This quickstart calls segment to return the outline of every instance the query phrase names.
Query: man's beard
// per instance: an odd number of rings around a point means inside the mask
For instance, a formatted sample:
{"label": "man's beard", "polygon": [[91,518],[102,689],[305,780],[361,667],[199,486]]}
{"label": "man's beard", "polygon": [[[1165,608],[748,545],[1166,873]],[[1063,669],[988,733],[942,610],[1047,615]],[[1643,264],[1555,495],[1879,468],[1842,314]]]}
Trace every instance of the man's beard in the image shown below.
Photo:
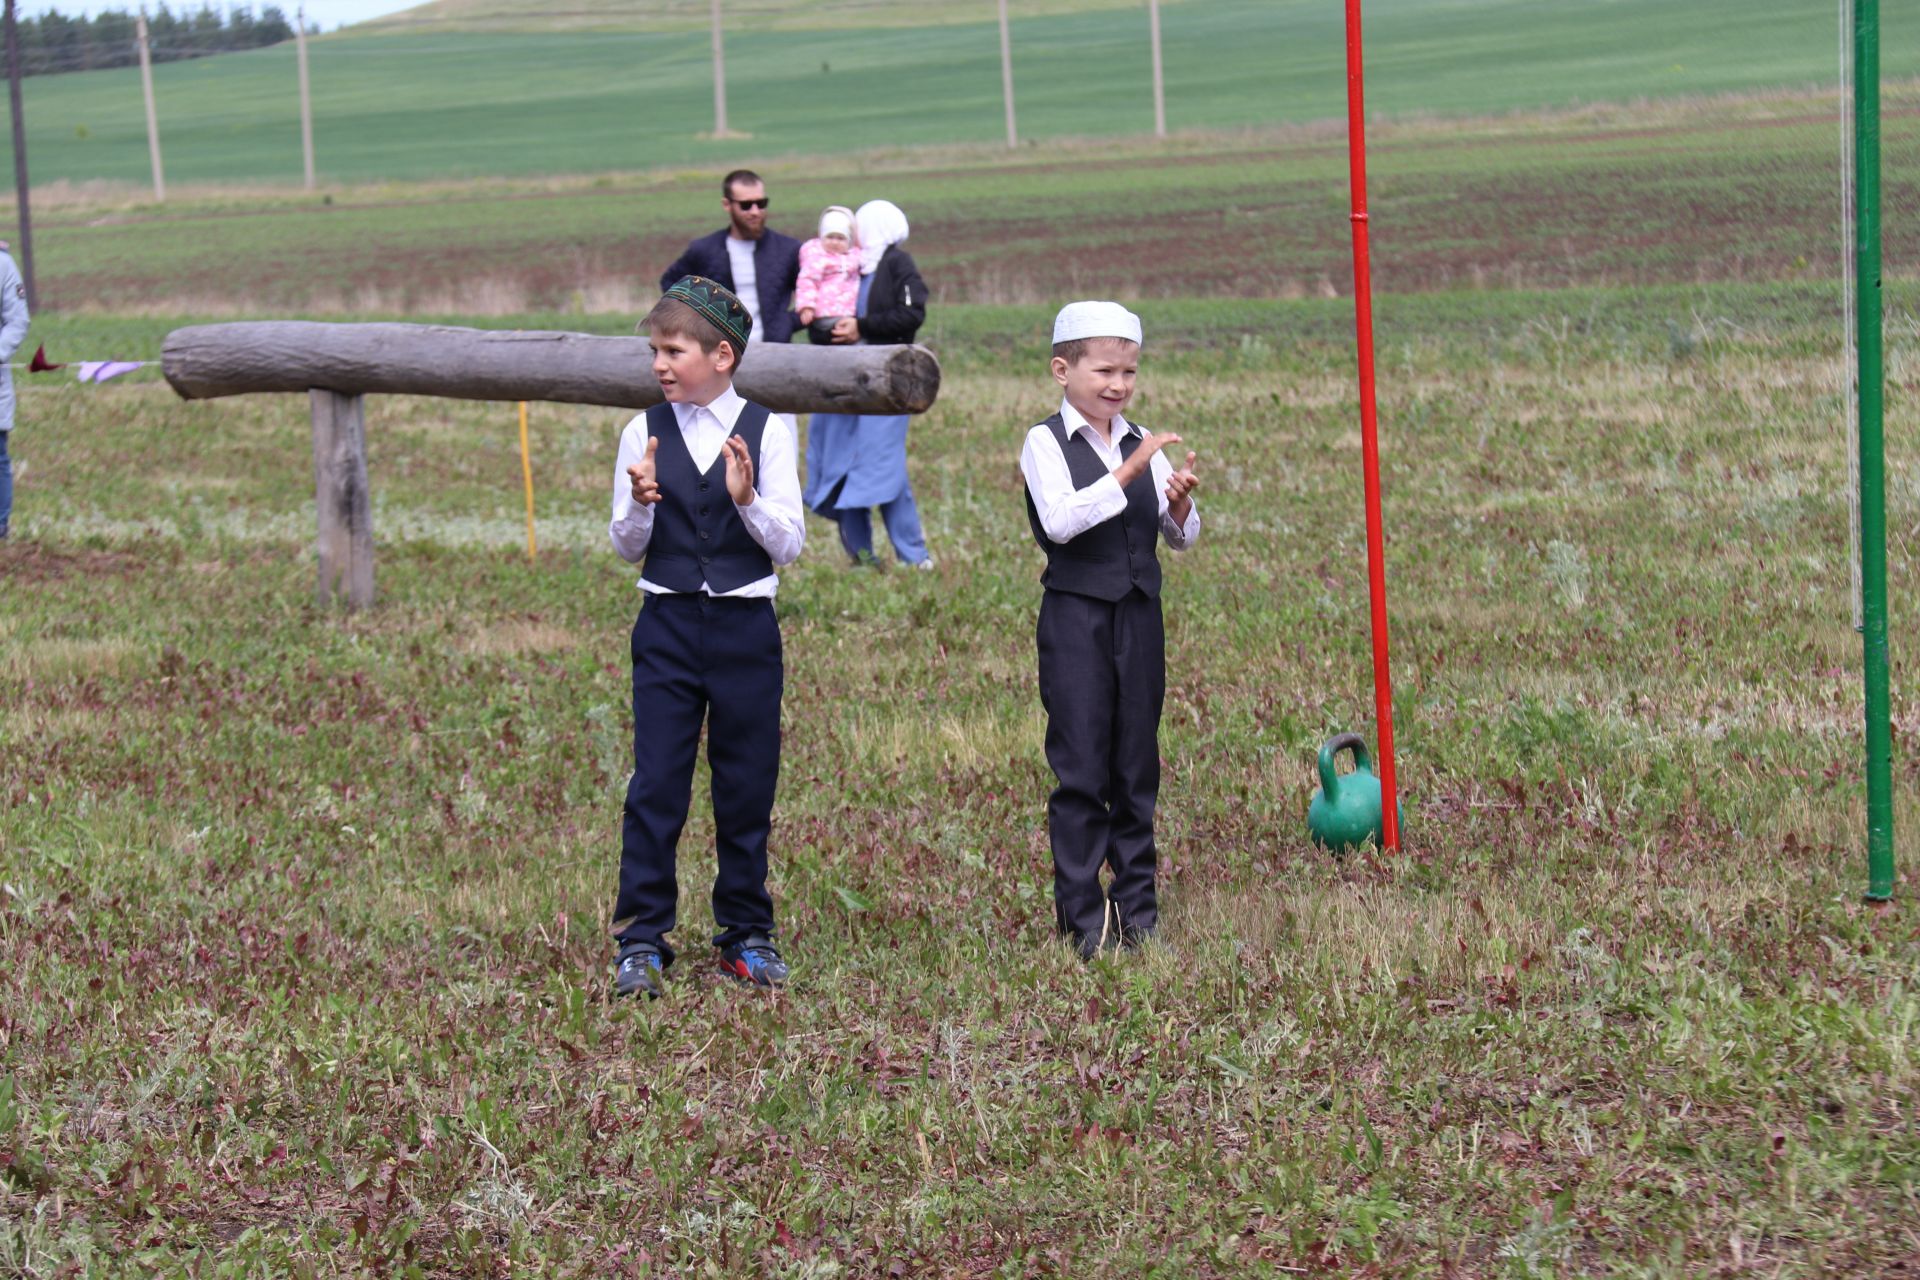
{"label": "man's beard", "polygon": [[745,240],[757,240],[764,232],[764,223],[757,229],[746,226],[736,217],[730,217],[732,233],[735,238]]}

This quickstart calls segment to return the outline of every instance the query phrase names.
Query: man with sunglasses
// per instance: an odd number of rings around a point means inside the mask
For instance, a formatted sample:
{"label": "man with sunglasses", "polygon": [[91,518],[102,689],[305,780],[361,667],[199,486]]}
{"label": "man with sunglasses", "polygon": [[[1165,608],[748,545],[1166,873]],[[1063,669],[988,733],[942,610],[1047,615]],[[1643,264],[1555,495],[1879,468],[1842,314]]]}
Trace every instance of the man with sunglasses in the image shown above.
{"label": "man with sunglasses", "polygon": [[750,170],[731,171],[723,180],[723,205],[729,217],[729,227],[694,240],[661,277],[662,292],[687,275],[698,275],[719,282],[737,295],[753,319],[750,342],[789,342],[798,321],[791,308],[798,277],[800,241],[766,227],[769,203],[763,180]]}

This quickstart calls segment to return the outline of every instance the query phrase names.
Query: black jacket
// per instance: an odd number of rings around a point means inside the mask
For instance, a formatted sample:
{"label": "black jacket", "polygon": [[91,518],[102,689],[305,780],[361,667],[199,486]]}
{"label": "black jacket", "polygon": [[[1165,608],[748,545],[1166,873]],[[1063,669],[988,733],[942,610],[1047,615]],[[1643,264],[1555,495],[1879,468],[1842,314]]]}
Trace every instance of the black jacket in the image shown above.
{"label": "black jacket", "polygon": [[[800,241],[768,228],[755,244],[754,256],[762,341],[783,343],[791,340],[798,320],[791,308],[798,275]],[[712,279],[732,290],[734,286],[725,228],[709,235],[693,240],[660,279],[662,293],[685,275],[697,275]]]}
{"label": "black jacket", "polygon": [[857,322],[861,338],[873,344],[912,343],[926,316],[927,288],[911,255],[895,244],[886,250],[875,270],[869,291],[866,315]]}

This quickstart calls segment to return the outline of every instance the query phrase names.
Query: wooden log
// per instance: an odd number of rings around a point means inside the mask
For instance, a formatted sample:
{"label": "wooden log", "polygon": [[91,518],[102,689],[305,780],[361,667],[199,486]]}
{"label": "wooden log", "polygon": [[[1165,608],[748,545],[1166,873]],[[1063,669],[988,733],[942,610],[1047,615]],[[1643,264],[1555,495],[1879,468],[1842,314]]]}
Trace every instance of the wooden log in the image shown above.
{"label": "wooden log", "polygon": [[[348,395],[378,392],[503,401],[533,400],[645,409],[661,401],[647,338],[538,331],[500,331],[393,323],[342,323],[271,321],[190,326],[171,331],[163,343],[162,362],[166,379],[183,399],[195,399],[261,392],[302,392],[318,387]],[[921,413],[935,403],[941,374],[933,353],[918,345],[862,346],[750,345],[735,382],[742,395],[783,412]]]}
{"label": "wooden log", "polygon": [[370,606],[373,601],[373,542],[365,440],[364,399],[360,396],[313,388],[309,390],[318,518],[319,604],[323,609],[340,596],[351,610]]}

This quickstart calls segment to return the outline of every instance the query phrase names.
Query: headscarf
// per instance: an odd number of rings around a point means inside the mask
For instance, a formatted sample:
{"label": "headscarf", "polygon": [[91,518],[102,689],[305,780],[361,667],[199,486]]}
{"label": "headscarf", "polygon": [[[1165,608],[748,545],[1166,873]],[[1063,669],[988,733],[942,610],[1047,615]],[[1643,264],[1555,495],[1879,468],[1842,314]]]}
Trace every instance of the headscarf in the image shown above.
{"label": "headscarf", "polygon": [[752,318],[735,294],[715,281],[696,275],[688,275],[671,285],[664,296],[683,302],[733,340],[736,350],[736,358],[743,353],[752,329]]}
{"label": "headscarf", "polygon": [[831,234],[838,234],[844,236],[851,242],[854,238],[854,213],[845,206],[833,205],[827,207],[820,216],[817,235],[822,239]]}
{"label": "headscarf", "polygon": [[906,215],[889,200],[873,200],[862,205],[855,215],[855,225],[860,248],[862,275],[873,274],[887,248],[908,239],[909,229]]}

